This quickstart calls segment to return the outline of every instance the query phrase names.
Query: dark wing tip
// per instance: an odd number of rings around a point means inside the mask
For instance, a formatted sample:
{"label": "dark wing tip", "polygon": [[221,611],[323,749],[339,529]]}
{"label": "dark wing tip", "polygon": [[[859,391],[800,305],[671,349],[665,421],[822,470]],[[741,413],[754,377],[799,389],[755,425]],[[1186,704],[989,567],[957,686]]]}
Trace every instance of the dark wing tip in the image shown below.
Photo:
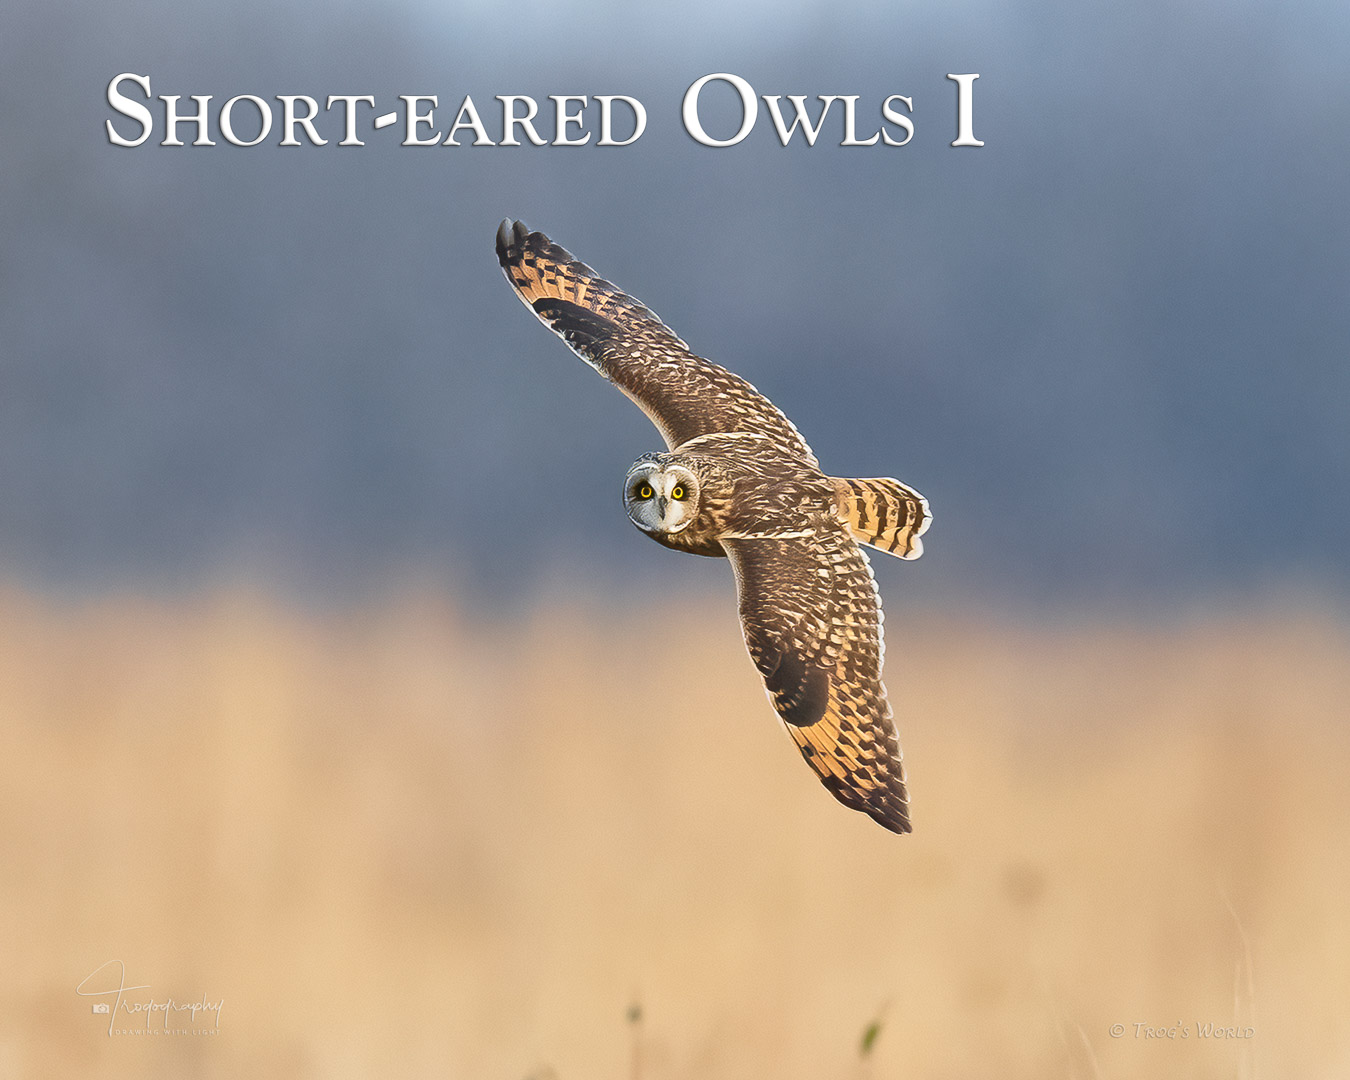
{"label": "dark wing tip", "polygon": [[524,222],[519,220],[513,222],[508,217],[500,223],[496,235],[496,251],[500,264],[504,267],[517,260],[521,252],[532,240],[536,241],[535,246],[539,248],[547,248],[549,244],[548,238],[541,233],[531,234]]}
{"label": "dark wing tip", "polygon": [[499,226],[496,235],[496,251],[500,264],[504,267],[519,260],[521,253],[527,249],[541,252],[550,249],[553,245],[545,234],[538,232],[531,232],[526,224],[521,220],[512,221],[508,218],[503,220]]}
{"label": "dark wing tip", "polygon": [[879,797],[871,801],[866,811],[872,818],[884,827],[898,834],[905,834],[912,831],[909,814],[909,802],[903,766],[900,762],[896,762],[894,771]]}
{"label": "dark wing tip", "polygon": [[889,831],[899,834],[911,833],[912,829],[909,816],[908,797],[903,777],[892,777],[879,788],[864,789],[849,778],[821,775],[823,785],[842,803],[851,809],[864,813]]}
{"label": "dark wing tip", "polygon": [[912,832],[912,828],[906,806],[887,805],[887,806],[866,811],[873,819],[885,828],[897,834],[903,835]]}
{"label": "dark wing tip", "polygon": [[[592,269],[579,261],[568,251],[552,241],[545,233],[531,230],[522,220],[503,219],[496,233],[496,251],[501,267],[505,270],[539,258],[543,258],[560,264],[573,266],[586,277],[602,280]],[[606,288],[615,290],[610,283],[604,282]]]}

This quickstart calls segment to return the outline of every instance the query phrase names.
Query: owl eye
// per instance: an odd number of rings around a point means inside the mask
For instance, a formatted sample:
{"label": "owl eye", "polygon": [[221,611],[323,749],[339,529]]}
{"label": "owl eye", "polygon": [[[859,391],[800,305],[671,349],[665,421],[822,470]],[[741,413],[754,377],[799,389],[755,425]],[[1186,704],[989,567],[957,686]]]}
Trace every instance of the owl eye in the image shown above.
{"label": "owl eye", "polygon": [[645,500],[649,499],[653,496],[654,492],[652,488],[649,484],[643,483],[635,489],[635,493],[639,499]]}
{"label": "owl eye", "polygon": [[671,497],[676,500],[683,500],[686,496],[687,493],[685,488],[681,485],[676,485],[671,492]]}

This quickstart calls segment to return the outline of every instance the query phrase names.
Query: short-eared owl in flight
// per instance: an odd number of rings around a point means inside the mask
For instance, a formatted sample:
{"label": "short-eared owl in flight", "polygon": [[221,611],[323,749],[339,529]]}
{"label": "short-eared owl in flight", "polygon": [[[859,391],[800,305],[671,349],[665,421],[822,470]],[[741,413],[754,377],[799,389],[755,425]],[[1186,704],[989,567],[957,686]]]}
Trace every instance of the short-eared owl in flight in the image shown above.
{"label": "short-eared owl in flight", "polygon": [[901,755],[881,676],[883,649],[879,595],[861,543],[905,559],[918,558],[931,514],[921,494],[891,478],[844,479],[827,476],[791,421],[744,379],[697,355],[648,308],[601,277],[543,234],[503,221],[495,247],[506,278],[530,310],[584,360],[641,407],[661,432],[669,451],[641,456],[624,479],[623,500],[633,524],[661,545],[696,554],[729,558],[736,575],[744,640],[775,707],[806,761],[837,799],[899,834],[911,830]]}

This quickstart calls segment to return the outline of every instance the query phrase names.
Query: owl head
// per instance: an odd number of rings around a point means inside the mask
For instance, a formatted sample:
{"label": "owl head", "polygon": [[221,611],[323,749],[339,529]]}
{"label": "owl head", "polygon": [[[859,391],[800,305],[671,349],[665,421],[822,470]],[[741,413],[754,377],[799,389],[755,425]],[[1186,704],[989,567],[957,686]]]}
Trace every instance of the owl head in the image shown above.
{"label": "owl head", "polygon": [[700,485],[697,476],[686,466],[672,461],[669,455],[651,454],[639,459],[628,471],[624,484],[624,502],[628,515],[637,527],[650,535],[673,535],[682,531],[692,523],[697,513]]}

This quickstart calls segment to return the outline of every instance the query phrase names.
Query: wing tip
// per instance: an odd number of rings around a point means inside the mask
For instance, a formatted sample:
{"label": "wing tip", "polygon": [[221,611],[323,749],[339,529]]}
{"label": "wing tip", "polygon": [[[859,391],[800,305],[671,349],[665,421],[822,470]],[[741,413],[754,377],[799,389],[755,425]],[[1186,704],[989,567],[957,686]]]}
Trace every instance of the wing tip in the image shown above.
{"label": "wing tip", "polygon": [[903,778],[886,783],[881,790],[871,792],[856,801],[842,797],[838,791],[835,796],[847,805],[864,813],[884,828],[896,834],[904,835],[913,831],[910,820],[908,794]]}
{"label": "wing tip", "polygon": [[862,791],[851,785],[847,780],[822,776],[823,785],[839,802],[849,809],[864,814],[890,832],[901,835],[912,832],[907,793],[902,780],[896,786],[888,785],[880,791]]}
{"label": "wing tip", "polygon": [[879,824],[890,831],[899,835],[904,835],[912,832],[912,826],[909,818],[907,804],[898,807],[890,806],[867,811],[870,817]]}
{"label": "wing tip", "polygon": [[516,260],[521,250],[525,248],[532,236],[538,236],[546,247],[549,242],[542,234],[532,234],[524,221],[504,218],[498,227],[496,234],[496,252],[501,266],[506,267]]}

